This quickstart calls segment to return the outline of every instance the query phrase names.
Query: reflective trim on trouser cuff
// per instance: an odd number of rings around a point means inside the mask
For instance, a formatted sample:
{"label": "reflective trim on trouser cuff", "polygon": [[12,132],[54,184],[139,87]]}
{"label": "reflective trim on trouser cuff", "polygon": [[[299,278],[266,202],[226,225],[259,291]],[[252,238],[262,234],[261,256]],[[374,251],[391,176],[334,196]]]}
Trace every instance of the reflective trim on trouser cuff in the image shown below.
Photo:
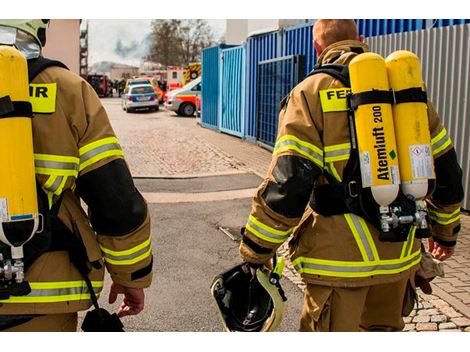
{"label": "reflective trim on trouser cuff", "polygon": [[313,162],[322,169],[323,167],[323,151],[316,146],[308,142],[300,140],[300,139],[292,135],[284,135],[277,140],[274,148],[273,155],[279,154],[285,151],[291,150],[296,152],[304,156]]}
{"label": "reflective trim on trouser cuff", "polygon": [[433,138],[432,137],[431,142],[432,152],[433,156],[437,154],[441,151],[447,148],[452,143],[449,135],[445,128],[443,128],[439,134]]}
{"label": "reflective trim on trouser cuff", "polygon": [[246,225],[246,229],[247,229],[256,236],[263,240],[273,243],[283,243],[288,237],[292,233],[292,228],[285,231],[278,230],[268,226],[268,225],[262,223],[253,216],[251,214],[248,221]]}
{"label": "reflective trim on trouser cuff", "polygon": [[[86,284],[85,281],[69,281],[65,282],[29,282],[32,291],[27,296],[12,296],[6,300],[0,300],[0,303],[8,304],[9,303],[51,303],[69,301],[86,300],[90,299],[90,293]],[[103,287],[103,281],[91,281],[95,293],[99,295]]]}
{"label": "reflective trim on trouser cuff", "polygon": [[150,256],[152,250],[150,238],[139,245],[129,249],[121,251],[114,251],[106,248],[100,245],[102,251],[106,262],[115,265],[131,265],[136,263]]}
{"label": "reflective trim on trouser cuff", "polygon": [[81,171],[87,167],[107,157],[114,156],[123,156],[124,154],[119,143],[118,139],[115,137],[109,137],[88,144],[79,149],[80,160],[80,164],[79,171]]}
{"label": "reflective trim on trouser cuff", "polygon": [[389,260],[381,260],[373,262],[341,261],[316,259],[300,257],[293,261],[293,265],[299,273],[338,277],[357,278],[377,275],[396,274],[404,271],[414,266],[420,262],[421,258],[421,251],[419,250],[409,256],[404,258]]}
{"label": "reflective trim on trouser cuff", "polygon": [[379,260],[378,253],[371,235],[366,223],[362,218],[354,214],[344,214],[346,220],[355,238],[360,251],[362,255],[364,261],[375,261]]}
{"label": "reflective trim on trouser cuff", "polygon": [[443,225],[447,225],[458,220],[460,220],[460,214],[461,210],[460,207],[450,214],[442,213],[429,209],[428,210],[428,215],[431,220],[433,220],[439,224]]}

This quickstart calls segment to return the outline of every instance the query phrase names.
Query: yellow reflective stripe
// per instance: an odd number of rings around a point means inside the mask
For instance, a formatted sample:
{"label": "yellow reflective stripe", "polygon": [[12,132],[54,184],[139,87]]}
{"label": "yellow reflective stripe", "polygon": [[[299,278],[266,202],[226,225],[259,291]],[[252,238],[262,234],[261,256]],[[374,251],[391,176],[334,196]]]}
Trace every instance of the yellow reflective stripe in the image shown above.
{"label": "yellow reflective stripe", "polygon": [[330,89],[320,90],[319,94],[322,110],[324,112],[348,111],[347,94],[351,91],[350,88],[332,88]]}
{"label": "yellow reflective stripe", "polygon": [[68,178],[67,177],[63,177],[61,182],[59,186],[55,192],[53,193],[59,196],[62,192],[65,186],[65,184]]}
{"label": "yellow reflective stripe", "polygon": [[105,256],[105,261],[108,263],[115,265],[131,265],[136,263],[140,261],[145,259],[150,256],[152,250],[151,248],[149,249],[141,255],[133,258],[132,259],[122,260],[117,260],[106,257]]}
{"label": "yellow reflective stripe", "polygon": [[[32,290],[41,289],[52,289],[71,288],[78,287],[82,286],[87,287],[85,281],[79,280],[75,281],[52,282],[31,282],[29,283]],[[97,288],[102,288],[104,284],[103,281],[91,281],[92,287]]]}
{"label": "yellow reflective stripe", "polygon": [[268,242],[275,243],[283,243],[288,237],[292,231],[292,228],[285,231],[278,230],[268,226],[268,225],[262,223],[254,217],[251,214],[245,228],[258,237]]}
{"label": "yellow reflective stripe", "polygon": [[410,230],[408,234],[407,240],[408,241],[404,242],[401,253],[400,258],[405,258],[403,257],[409,256],[412,249],[415,237],[416,227],[413,225]]}
{"label": "yellow reflective stripe", "polygon": [[329,146],[325,146],[324,149],[324,158],[325,162],[333,162],[337,161],[348,160],[350,155],[350,150],[351,146],[350,143],[343,143],[345,144],[341,144]]}
{"label": "yellow reflective stripe", "polygon": [[428,210],[428,214],[429,218],[435,221],[440,224],[445,225],[447,225],[458,220],[460,220],[460,214],[461,210],[460,207],[453,212],[449,214],[447,213],[441,213],[431,209]]}
{"label": "yellow reflective stripe", "polygon": [[[84,281],[69,281],[65,282],[30,282],[31,292],[25,296],[12,296],[6,300],[0,300],[1,303],[48,303],[61,302],[75,300],[83,300],[90,299],[90,294],[87,286]],[[103,287],[103,281],[90,281],[95,292],[98,297]]]}
{"label": "yellow reflective stripe", "polygon": [[77,157],[67,156],[48,154],[44,154],[34,153],[34,160],[51,161],[69,163],[74,163],[78,165],[79,163],[79,158]]}
{"label": "yellow reflective stripe", "polygon": [[38,174],[47,175],[66,176],[71,176],[75,177],[78,175],[78,171],[72,170],[53,169],[47,168],[35,168],[35,172]]}
{"label": "yellow reflective stripe", "polygon": [[101,245],[99,245],[104,255],[104,258],[106,262],[116,265],[130,265],[138,262],[146,258],[150,255],[151,251],[151,240],[150,238],[142,243],[132,248],[120,251],[110,250]]}
{"label": "yellow reflective stripe", "polygon": [[317,259],[302,257],[295,259],[292,263],[296,270],[300,273],[338,277],[353,278],[367,277],[374,275],[379,275],[394,274],[402,272],[418,264],[421,259],[421,251],[419,250],[407,257],[389,260],[379,260],[370,262],[356,261],[341,261]]}
{"label": "yellow reflective stripe", "polygon": [[439,134],[433,138],[432,137],[431,142],[432,152],[433,156],[437,154],[441,151],[447,148],[452,143],[450,138],[445,128],[443,128]]}
{"label": "yellow reflective stripe", "polygon": [[124,156],[124,154],[122,150],[111,150],[113,151],[109,151],[101,153],[93,157],[80,165],[79,171],[81,171],[87,167],[88,166],[94,163],[107,157],[116,156]]}
{"label": "yellow reflective stripe", "polygon": [[31,83],[29,91],[30,92],[29,101],[31,102],[33,113],[55,113],[56,108],[57,83],[47,83],[35,84]]}
{"label": "yellow reflective stripe", "polygon": [[346,220],[353,234],[355,239],[364,261],[367,262],[371,262],[379,259],[378,253],[371,235],[366,223],[362,218],[354,214],[344,214]]}
{"label": "yellow reflective stripe", "polygon": [[44,184],[43,187],[47,189],[49,189],[54,183],[58,176],[56,175],[50,175],[47,180]]}
{"label": "yellow reflective stripe", "polygon": [[105,158],[113,156],[125,156],[116,137],[108,137],[90,143],[84,146],[79,149],[80,160],[80,164],[79,171],[81,171],[87,167]]}
{"label": "yellow reflective stripe", "polygon": [[326,165],[325,163],[326,169],[334,178],[340,182],[343,180],[337,171],[333,163],[327,163]]}
{"label": "yellow reflective stripe", "polygon": [[107,144],[119,144],[118,138],[114,137],[108,137],[90,143],[80,148],[79,149],[79,155],[81,156],[86,153],[92,150]]}
{"label": "yellow reflective stripe", "polygon": [[295,151],[304,156],[322,168],[323,168],[323,151],[315,145],[308,142],[302,140],[292,135],[284,135],[277,140],[274,148],[273,155],[279,154],[285,151],[291,150]]}
{"label": "yellow reflective stripe", "polygon": [[[34,154],[35,166],[35,172],[38,174],[53,176],[71,176],[76,177],[78,173],[79,158],[75,157],[67,156],[56,155],[46,154]],[[48,179],[52,182],[51,185],[55,180]]]}
{"label": "yellow reflective stripe", "polygon": [[142,243],[132,248],[120,251],[116,251],[108,249],[100,244],[101,249],[104,253],[109,254],[115,256],[120,256],[129,255],[133,254],[146,247],[150,245],[151,241],[150,237],[149,239],[148,239]]}

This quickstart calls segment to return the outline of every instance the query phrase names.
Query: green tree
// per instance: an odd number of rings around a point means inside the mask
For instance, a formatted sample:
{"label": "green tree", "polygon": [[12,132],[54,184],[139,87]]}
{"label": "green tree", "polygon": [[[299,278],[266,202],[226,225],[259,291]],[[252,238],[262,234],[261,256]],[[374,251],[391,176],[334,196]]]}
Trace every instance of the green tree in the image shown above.
{"label": "green tree", "polygon": [[173,20],[156,20],[152,21],[152,26],[150,52],[147,58],[153,61],[161,63],[164,66],[184,66],[191,62],[196,62],[201,60],[201,50],[205,47],[211,46],[214,42],[212,30],[207,21],[199,19],[193,20]]}
{"label": "green tree", "polygon": [[181,20],[170,19],[164,19],[162,20],[156,20],[152,21],[151,28],[152,26],[150,51],[148,58],[153,61],[161,63],[163,66],[182,65],[182,41],[180,33]]}

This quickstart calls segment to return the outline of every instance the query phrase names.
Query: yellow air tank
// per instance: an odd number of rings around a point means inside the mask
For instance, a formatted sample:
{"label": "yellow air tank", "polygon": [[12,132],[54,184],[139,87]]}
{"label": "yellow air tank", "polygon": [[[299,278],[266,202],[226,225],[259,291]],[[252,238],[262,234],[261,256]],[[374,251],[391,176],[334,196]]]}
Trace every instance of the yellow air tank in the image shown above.
{"label": "yellow air tank", "polygon": [[422,77],[419,58],[412,52],[401,50],[393,53],[385,59],[389,81],[394,93],[396,102],[393,107],[394,124],[399,157],[399,164],[401,176],[401,189],[404,194],[415,199],[417,212],[415,216],[418,229],[415,237],[428,237],[426,215],[427,211],[424,199],[429,191],[428,181],[435,178],[430,136],[425,89]]}
{"label": "yellow air tank", "polygon": [[[29,100],[29,89],[27,65],[25,57],[15,48],[7,46],[0,46],[0,182],[0,241],[10,246],[13,260],[21,266],[21,259],[23,255],[22,245],[28,241],[37,230],[39,221],[33,149],[32,128]],[[20,283],[22,274],[16,271],[16,280]],[[13,108],[14,103],[20,103]]]}
{"label": "yellow air tank", "polygon": [[[427,112],[427,105],[425,101],[414,101],[402,102],[398,101],[393,105],[394,127],[398,149],[402,191],[406,195],[410,195],[417,199],[423,199],[428,191],[428,180],[435,178],[431,146],[431,140]],[[417,100],[419,93],[425,91],[419,59],[413,52],[402,50],[393,53],[385,59],[390,85],[397,97],[402,92],[409,92],[407,99]]]}
{"label": "yellow air tank", "polygon": [[[387,101],[383,97],[389,95],[389,86],[385,61],[380,55],[373,53],[364,53],[355,57],[349,64],[349,70],[353,102],[355,97],[364,97],[355,109],[354,115],[357,143],[359,154],[362,184],[364,188],[370,187],[374,200],[382,207],[380,212],[383,214],[387,212],[383,207],[388,207],[397,197],[399,190],[400,176],[392,113],[391,101]],[[380,97],[370,97],[371,103],[364,103],[369,100],[365,96],[370,93],[376,94]]]}

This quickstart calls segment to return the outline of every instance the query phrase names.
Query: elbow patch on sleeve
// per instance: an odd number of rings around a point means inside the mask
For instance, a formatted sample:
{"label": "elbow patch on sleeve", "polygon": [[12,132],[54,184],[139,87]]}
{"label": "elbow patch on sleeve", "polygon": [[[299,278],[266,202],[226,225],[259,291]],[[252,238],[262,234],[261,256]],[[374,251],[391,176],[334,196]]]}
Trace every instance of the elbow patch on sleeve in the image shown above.
{"label": "elbow patch on sleeve", "polygon": [[296,218],[302,216],[310,197],[315,179],[322,171],[311,161],[297,156],[289,155],[284,155],[279,157],[273,170],[272,174],[276,182],[269,181],[261,196],[269,207],[275,212],[288,218]]}
{"label": "elbow patch on sleeve", "polygon": [[90,221],[95,231],[102,235],[117,236],[121,236],[129,233],[136,229],[144,222],[147,212],[147,206],[142,196],[135,187],[128,167],[123,159],[116,159],[101,167],[100,167],[81,176],[77,179],[77,191],[79,195],[85,202],[88,206],[90,210]]}
{"label": "elbow patch on sleeve", "polygon": [[432,198],[437,202],[444,205],[453,204],[461,202],[464,196],[462,181],[462,171],[458,163],[456,153],[454,147],[447,152],[436,159],[435,158],[436,186]]}

